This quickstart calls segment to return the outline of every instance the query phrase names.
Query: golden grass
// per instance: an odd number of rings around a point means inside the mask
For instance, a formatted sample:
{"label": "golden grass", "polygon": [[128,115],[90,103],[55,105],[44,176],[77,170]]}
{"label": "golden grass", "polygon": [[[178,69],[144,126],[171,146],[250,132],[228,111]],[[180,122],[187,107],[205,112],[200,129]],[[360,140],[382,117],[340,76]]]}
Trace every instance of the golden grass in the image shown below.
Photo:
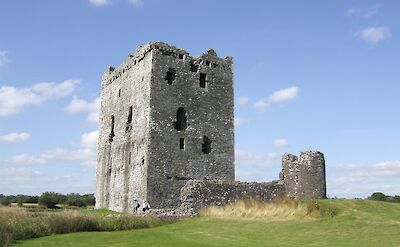
{"label": "golden grass", "polygon": [[269,202],[264,202],[254,199],[242,200],[223,206],[213,206],[202,209],[199,215],[205,216],[239,218],[261,219],[271,221],[277,221],[301,219],[313,219],[321,216],[320,206],[317,201],[302,201],[286,198],[281,199]]}

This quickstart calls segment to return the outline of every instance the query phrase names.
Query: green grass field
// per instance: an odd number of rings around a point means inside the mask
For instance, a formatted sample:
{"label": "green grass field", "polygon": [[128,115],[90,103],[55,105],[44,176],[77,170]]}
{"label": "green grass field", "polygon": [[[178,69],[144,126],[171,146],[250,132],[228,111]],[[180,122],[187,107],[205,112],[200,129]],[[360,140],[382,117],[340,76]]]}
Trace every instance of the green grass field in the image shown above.
{"label": "green grass field", "polygon": [[175,223],[147,229],[110,232],[89,232],[55,235],[36,239],[16,242],[15,246],[144,246],[148,247],[153,246],[247,246],[355,246],[359,247],[370,246],[388,247],[393,246],[400,247],[400,204],[359,200],[320,200],[321,208],[334,208],[335,216],[326,215],[318,218],[313,218],[272,221],[267,218],[240,218],[236,217],[222,218],[206,216],[183,220]]}

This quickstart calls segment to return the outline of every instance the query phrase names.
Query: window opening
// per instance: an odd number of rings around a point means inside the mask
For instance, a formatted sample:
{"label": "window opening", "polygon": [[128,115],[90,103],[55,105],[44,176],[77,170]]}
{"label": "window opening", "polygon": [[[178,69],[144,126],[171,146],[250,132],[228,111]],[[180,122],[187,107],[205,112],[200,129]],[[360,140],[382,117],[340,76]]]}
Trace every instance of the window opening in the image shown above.
{"label": "window opening", "polygon": [[113,114],[111,117],[111,131],[109,135],[109,141],[112,142],[115,135],[114,130],[114,126],[115,118]]}
{"label": "window opening", "polygon": [[175,129],[179,131],[181,130],[185,130],[187,127],[187,121],[186,110],[182,107],[180,107],[177,112],[177,116],[176,121],[174,125],[175,125]]}
{"label": "window opening", "polygon": [[202,148],[202,152],[205,154],[207,154],[211,152],[211,140],[206,136],[204,136],[203,139]]}
{"label": "window opening", "polygon": [[199,86],[202,88],[206,88],[207,79],[207,75],[203,73],[200,73],[200,81]]}
{"label": "window opening", "polygon": [[185,149],[185,142],[184,138],[180,138],[179,144],[179,148],[181,149]]}
{"label": "window opening", "polygon": [[125,132],[127,132],[131,130],[132,128],[132,120],[133,108],[131,105],[129,108],[128,118],[127,120]]}
{"label": "window opening", "polygon": [[164,78],[168,83],[170,86],[175,79],[176,75],[176,70],[173,68],[169,68],[169,70],[167,72],[166,76]]}

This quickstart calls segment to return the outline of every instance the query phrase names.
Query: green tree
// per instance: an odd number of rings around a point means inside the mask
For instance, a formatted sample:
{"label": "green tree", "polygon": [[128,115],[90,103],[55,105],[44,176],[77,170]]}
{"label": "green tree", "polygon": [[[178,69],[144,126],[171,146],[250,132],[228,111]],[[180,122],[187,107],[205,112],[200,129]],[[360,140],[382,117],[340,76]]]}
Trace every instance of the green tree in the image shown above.
{"label": "green tree", "polygon": [[387,197],[384,193],[380,192],[375,192],[367,199],[381,201],[386,201],[387,199]]}
{"label": "green tree", "polygon": [[39,198],[39,205],[41,205],[48,208],[57,208],[56,205],[57,204],[62,203],[66,200],[63,198],[66,198],[65,195],[53,192],[44,192]]}

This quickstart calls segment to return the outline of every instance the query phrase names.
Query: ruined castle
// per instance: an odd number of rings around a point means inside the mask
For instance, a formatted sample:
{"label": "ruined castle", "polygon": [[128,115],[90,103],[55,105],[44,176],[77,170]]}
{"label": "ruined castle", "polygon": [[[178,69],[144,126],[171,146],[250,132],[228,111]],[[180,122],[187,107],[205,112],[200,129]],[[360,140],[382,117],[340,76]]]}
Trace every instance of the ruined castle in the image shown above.
{"label": "ruined castle", "polygon": [[130,54],[118,68],[109,67],[102,77],[101,92],[101,106],[97,155],[96,180],[96,208],[106,208],[117,211],[132,212],[133,200],[148,201],[154,209],[176,209],[188,214],[196,213],[201,208],[208,205],[220,205],[249,197],[253,197],[265,200],[286,196],[297,198],[325,198],[326,194],[324,157],[322,153],[313,151],[303,152],[299,158],[286,153],[283,158],[283,168],[279,180],[266,183],[251,183],[234,181],[234,105],[233,82],[233,61],[231,57],[221,58],[211,49],[197,57],[190,56],[186,51],[160,42],[151,42],[139,47],[134,54]]}

